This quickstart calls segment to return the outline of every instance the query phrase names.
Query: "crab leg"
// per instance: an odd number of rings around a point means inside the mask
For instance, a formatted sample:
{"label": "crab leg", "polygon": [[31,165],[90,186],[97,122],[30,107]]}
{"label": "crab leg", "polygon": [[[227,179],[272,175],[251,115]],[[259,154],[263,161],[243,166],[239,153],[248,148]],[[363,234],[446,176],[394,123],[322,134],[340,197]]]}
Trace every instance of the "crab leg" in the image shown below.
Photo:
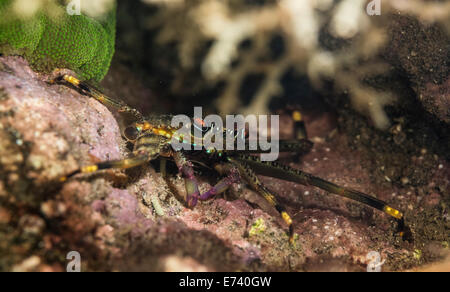
{"label": "crab leg", "polygon": [[303,117],[300,111],[297,110],[293,110],[291,113],[292,118],[294,122],[294,130],[295,138],[299,140],[308,138],[306,129],[305,124],[303,120]]}
{"label": "crab leg", "polygon": [[[278,141],[279,147],[279,152],[283,153],[288,152],[293,153],[304,154],[309,153],[313,146],[313,142],[310,141],[305,139],[301,139],[299,140],[282,140]],[[252,154],[267,153],[271,151],[264,151],[260,149],[259,149],[255,151],[253,150],[234,150],[233,153],[248,154]]]}
{"label": "crab leg", "polygon": [[403,213],[396,209],[390,206],[385,202],[374,197],[360,192],[342,187],[314,176],[311,174],[286,166],[273,162],[263,162],[258,157],[239,154],[234,158],[238,161],[247,163],[250,166],[259,174],[306,185],[312,185],[327,191],[359,202],[384,212],[396,219],[399,225],[400,234],[403,235],[405,227]]}
{"label": "crab leg", "polygon": [[127,169],[139,166],[146,163],[150,160],[150,156],[146,155],[141,155],[122,160],[110,161],[103,162],[84,167],[72,172],[68,175],[60,178],[60,181],[63,182],[76,175],[81,174],[85,174],[92,173],[96,172],[100,170],[113,169]]}
{"label": "crab leg", "polygon": [[229,162],[233,164],[233,165],[237,167],[242,177],[249,183],[252,188],[264,197],[266,201],[270,203],[280,214],[282,218],[289,227],[289,240],[292,244],[294,240],[294,231],[292,223],[293,223],[292,219],[286,211],[284,207],[277,201],[274,194],[273,194],[266,188],[253,171],[249,165],[242,161],[237,160],[232,158],[228,158]]}
{"label": "crab leg", "polygon": [[59,77],[55,80],[56,82],[60,81],[64,81],[79,89],[82,92],[92,97],[104,105],[114,108],[121,113],[127,113],[132,115],[139,120],[143,120],[142,114],[138,111],[129,106],[122,102],[119,102],[103,94],[92,86],[87,83],[83,81],[79,80],[73,76],[65,74]]}

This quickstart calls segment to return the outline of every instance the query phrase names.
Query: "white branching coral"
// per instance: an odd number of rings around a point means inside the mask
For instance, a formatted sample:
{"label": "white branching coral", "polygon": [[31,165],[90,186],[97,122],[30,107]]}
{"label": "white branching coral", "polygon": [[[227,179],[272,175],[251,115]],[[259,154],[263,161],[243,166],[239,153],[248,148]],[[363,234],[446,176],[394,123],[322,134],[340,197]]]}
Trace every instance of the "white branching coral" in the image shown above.
{"label": "white branching coral", "polygon": [[[90,17],[95,18],[101,17],[107,14],[112,8],[115,4],[115,0],[94,0],[96,1],[88,0],[80,0],[80,5],[81,13]],[[68,3],[70,4],[72,1],[69,0]]]}
{"label": "white branching coral", "polygon": [[[374,89],[363,82],[364,78],[375,74],[383,74],[388,71],[387,67],[377,56],[387,43],[386,18],[391,12],[400,11],[414,16],[423,21],[432,22],[440,21],[449,27],[450,3],[429,1],[411,0],[381,1],[382,16],[368,16],[366,8],[370,0],[269,0],[263,5],[246,6],[233,0],[201,0],[195,1],[171,0],[177,5],[166,5],[172,1],[160,0],[144,0],[159,5],[165,17],[160,17],[159,21],[166,19],[159,40],[164,43],[174,39],[180,43],[179,54],[181,62],[185,68],[193,67],[195,53],[201,41],[212,40],[212,44],[201,63],[203,78],[210,83],[226,80],[226,86],[216,103],[218,110],[223,114],[238,112],[259,114],[267,112],[271,97],[283,94],[283,88],[279,81],[288,69],[295,68],[298,72],[307,74],[312,84],[320,90],[323,78],[334,81],[336,92],[346,92],[350,97],[355,109],[368,115],[377,127],[383,129],[388,127],[390,122],[384,111],[385,106],[395,102],[396,98],[393,93]],[[239,97],[239,91],[246,76],[255,73],[264,75],[264,79],[247,106],[243,107]],[[274,34],[281,35],[285,43],[284,55],[274,60],[267,60],[264,56],[270,55],[269,43]],[[345,41],[345,48],[322,48],[321,35],[325,32],[331,37]],[[245,51],[239,50],[240,43],[248,39],[252,39],[252,48]],[[239,60],[238,66],[231,66],[235,60]],[[235,8],[240,5],[244,8]]]}
{"label": "white branching coral", "polygon": [[[54,17],[57,16],[65,11],[60,9],[60,1],[56,0],[14,0],[12,7],[14,13],[22,17],[33,17],[35,14],[43,9],[48,13],[52,13]],[[64,0],[63,4],[67,6],[68,10],[73,9],[77,13],[79,9],[79,13],[95,18],[102,16],[106,14],[110,11],[112,6],[115,5],[115,0]]]}
{"label": "white branching coral", "polygon": [[397,0],[395,1],[385,1],[382,3],[386,2],[386,6],[391,9],[401,11],[418,17],[422,21],[431,23],[439,21],[445,21],[448,26],[450,19],[450,2],[446,1],[438,2],[418,0]]}
{"label": "white branching coral", "polygon": [[257,22],[254,18],[259,14],[249,15],[244,15],[232,16],[228,8],[223,2],[217,1],[209,1],[204,3],[194,10],[192,17],[198,24],[202,33],[207,37],[215,38],[215,41],[202,66],[204,77],[210,80],[215,80],[228,73],[231,62],[237,57],[238,51],[237,47],[244,39],[255,34],[257,28]]}
{"label": "white branching coral", "polygon": [[348,39],[352,38],[366,27],[367,27],[369,21],[367,16],[365,13],[365,0],[344,0],[338,4],[333,14],[331,25],[331,32],[337,37]]}
{"label": "white branching coral", "polygon": [[288,21],[288,25],[284,27],[287,31],[295,40],[298,45],[306,50],[311,51],[317,47],[318,41],[319,25],[316,13],[315,12],[314,1],[306,0],[283,0],[278,3],[281,10],[279,17],[286,13]]}

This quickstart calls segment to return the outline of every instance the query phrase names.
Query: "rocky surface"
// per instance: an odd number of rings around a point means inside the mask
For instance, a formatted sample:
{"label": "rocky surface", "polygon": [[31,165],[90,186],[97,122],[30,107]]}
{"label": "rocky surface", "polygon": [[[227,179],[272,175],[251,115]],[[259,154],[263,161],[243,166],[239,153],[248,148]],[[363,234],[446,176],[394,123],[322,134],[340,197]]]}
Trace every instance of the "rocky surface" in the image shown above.
{"label": "rocky surface", "polygon": [[386,51],[385,55],[390,63],[402,70],[409,80],[420,102],[426,110],[448,124],[450,123],[450,83],[449,72],[450,74],[449,60],[450,48],[448,36],[442,28],[436,24],[423,24],[413,17],[403,16],[392,16],[390,24],[390,45]]}
{"label": "rocky surface", "polygon": [[[270,178],[262,178],[276,192],[293,216],[297,237],[295,246],[289,246],[286,227],[276,214],[257,194],[238,184],[229,194],[200,204],[193,210],[184,207],[184,181],[173,172],[166,181],[150,165],[126,172],[110,171],[76,178],[64,184],[58,182],[59,177],[81,166],[97,161],[125,157],[129,152],[120,134],[116,119],[104,106],[68,87],[48,84],[48,77],[33,72],[22,58],[0,56],[0,236],[0,270],[31,271],[64,271],[67,263],[66,254],[71,251],[81,252],[82,270],[219,271],[235,270],[272,271],[306,270],[365,271],[368,263],[366,256],[370,251],[378,251],[385,261],[383,270],[400,270],[413,269],[442,260],[449,246],[449,190],[450,164],[440,152],[407,142],[408,148],[396,149],[403,157],[386,170],[375,171],[383,161],[391,160],[386,153],[370,150],[367,140],[390,146],[395,133],[379,133],[369,127],[360,116],[342,115],[337,119],[334,114],[323,112],[305,114],[308,131],[315,144],[313,151],[298,162],[290,157],[284,158],[284,162],[339,184],[372,194],[405,211],[415,241],[406,243],[394,235],[395,225],[386,215],[311,187],[300,186]],[[216,176],[201,176],[202,191],[218,180]],[[137,91],[149,97],[143,107],[150,108],[159,101],[147,91]],[[132,94],[139,85],[131,83],[129,100],[140,100]],[[283,117],[286,127],[285,136],[290,136],[289,119]],[[115,79],[114,69],[106,80],[111,84]],[[399,169],[411,169],[409,173],[398,174]]]}

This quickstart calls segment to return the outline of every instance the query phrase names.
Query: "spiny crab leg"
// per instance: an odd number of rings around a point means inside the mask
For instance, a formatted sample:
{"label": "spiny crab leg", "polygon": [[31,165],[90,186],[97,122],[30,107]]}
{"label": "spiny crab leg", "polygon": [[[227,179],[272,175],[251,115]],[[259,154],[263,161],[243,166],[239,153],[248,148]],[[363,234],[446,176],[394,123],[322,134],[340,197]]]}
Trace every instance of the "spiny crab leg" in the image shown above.
{"label": "spiny crab leg", "polygon": [[259,179],[250,166],[246,163],[242,161],[239,161],[229,156],[228,161],[237,167],[241,175],[249,184],[252,188],[264,197],[264,199],[276,209],[289,228],[289,241],[292,245],[294,242],[294,234],[293,221],[290,216],[287,212],[284,206],[279,203],[273,193],[269,191]]}
{"label": "spiny crab leg", "polygon": [[115,109],[121,113],[127,113],[132,115],[138,120],[143,120],[143,117],[141,113],[135,109],[129,106],[122,102],[119,102],[103,94],[92,86],[86,82],[80,80],[70,75],[61,75],[52,82],[59,82],[63,81],[68,83],[77,88],[86,94],[92,97],[104,105],[111,107]]}
{"label": "spiny crab leg", "polygon": [[359,202],[384,212],[395,219],[398,223],[399,233],[402,237],[407,234],[404,233],[409,232],[405,226],[403,213],[387,204],[387,203],[372,196],[353,190],[342,187],[302,171],[283,165],[273,162],[263,162],[258,157],[241,154],[237,154],[235,157],[236,160],[243,162],[251,166],[253,170],[259,174],[297,183],[305,185],[312,185],[327,191]]}
{"label": "spiny crab leg", "polygon": [[60,178],[60,182],[64,182],[76,175],[81,174],[87,174],[96,172],[101,170],[112,169],[126,169],[133,168],[137,166],[142,165],[146,163],[150,160],[150,155],[140,155],[126,159],[113,161],[107,161],[83,167],[71,173],[66,176]]}

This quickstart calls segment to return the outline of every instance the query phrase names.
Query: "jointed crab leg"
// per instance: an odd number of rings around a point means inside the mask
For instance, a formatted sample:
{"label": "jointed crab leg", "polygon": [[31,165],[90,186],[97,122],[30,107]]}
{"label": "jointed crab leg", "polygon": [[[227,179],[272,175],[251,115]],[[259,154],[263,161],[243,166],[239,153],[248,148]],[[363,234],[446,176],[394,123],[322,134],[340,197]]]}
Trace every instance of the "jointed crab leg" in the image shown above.
{"label": "jointed crab leg", "polygon": [[122,160],[110,161],[103,162],[84,167],[77,170],[64,177],[60,178],[60,182],[64,182],[68,179],[78,174],[85,174],[92,173],[96,172],[100,170],[113,169],[127,169],[135,167],[146,163],[150,160],[150,156],[146,155],[141,155]]}
{"label": "jointed crab leg", "polygon": [[60,81],[62,80],[68,83],[94,98],[105,106],[109,106],[117,110],[122,113],[128,113],[132,115],[139,120],[143,120],[142,114],[138,111],[129,106],[122,102],[115,101],[115,100],[110,98],[103,94],[87,83],[79,80],[73,76],[65,74],[59,77],[56,81]]}
{"label": "jointed crab leg", "polygon": [[306,129],[305,124],[303,120],[303,117],[300,111],[296,110],[295,110],[293,111],[292,111],[291,115],[294,122],[294,129],[295,139],[300,140],[306,139],[308,138]]}
{"label": "jointed crab leg", "polygon": [[289,239],[291,243],[293,243],[294,237],[293,222],[291,218],[283,206],[279,204],[274,195],[266,188],[253,171],[249,165],[241,160],[237,160],[229,157],[228,159],[230,163],[231,163],[237,167],[242,177],[249,183],[252,188],[260,194],[278,211],[285,222],[289,227],[289,231],[290,235]]}
{"label": "jointed crab leg", "polygon": [[314,144],[310,141],[305,139],[301,139],[299,140],[280,140],[279,143],[279,151],[282,152],[290,152],[295,153],[302,154],[310,152]]}
{"label": "jointed crab leg", "polygon": [[209,199],[216,195],[220,194],[224,192],[234,183],[239,182],[239,175],[237,171],[232,168],[229,172],[228,176],[221,180],[216,185],[206,192],[200,195],[198,184],[199,185],[194,173],[193,164],[180,152],[174,152],[173,157],[175,162],[185,179],[185,185],[187,193],[187,203],[189,207],[195,207],[199,200],[203,201]]}
{"label": "jointed crab leg", "polygon": [[[286,152],[293,153],[304,154],[310,152],[314,144],[310,141],[305,139],[301,139],[299,140],[282,140],[278,141],[279,146],[278,151],[282,153],[288,153]],[[252,154],[267,153],[274,150],[273,149],[266,151],[260,149],[256,150],[234,150],[233,153],[248,154]]]}
{"label": "jointed crab leg", "polygon": [[403,213],[391,207],[385,202],[376,198],[360,192],[342,187],[314,176],[311,174],[283,165],[273,162],[262,162],[258,157],[240,154],[238,154],[233,158],[238,161],[243,162],[251,166],[254,171],[259,174],[306,185],[312,185],[318,187],[327,191],[362,203],[382,211],[396,219],[399,225],[400,233],[403,235],[404,222]]}

